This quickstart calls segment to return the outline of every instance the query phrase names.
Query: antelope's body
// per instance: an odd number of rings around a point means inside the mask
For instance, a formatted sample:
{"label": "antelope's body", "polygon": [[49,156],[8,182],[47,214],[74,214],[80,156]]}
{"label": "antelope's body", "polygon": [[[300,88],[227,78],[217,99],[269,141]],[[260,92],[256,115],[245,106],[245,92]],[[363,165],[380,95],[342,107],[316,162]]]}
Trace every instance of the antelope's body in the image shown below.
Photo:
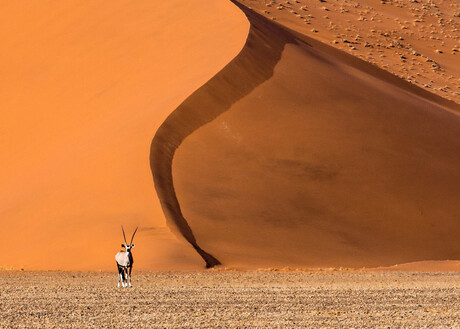
{"label": "antelope's body", "polygon": [[135,246],[132,242],[137,229],[134,232],[130,244],[127,244],[123,228],[122,226],[123,237],[124,237],[125,244],[122,244],[122,247],[126,249],[119,251],[115,256],[115,258],[117,265],[119,277],[118,283],[118,287],[122,286],[123,287],[128,287],[126,286],[132,287],[131,280],[131,274],[133,263],[134,263],[131,249]]}
{"label": "antelope's body", "polygon": [[133,262],[133,259],[131,251],[127,252],[122,250],[118,252],[115,257],[117,264],[121,267],[128,267],[132,266]]}

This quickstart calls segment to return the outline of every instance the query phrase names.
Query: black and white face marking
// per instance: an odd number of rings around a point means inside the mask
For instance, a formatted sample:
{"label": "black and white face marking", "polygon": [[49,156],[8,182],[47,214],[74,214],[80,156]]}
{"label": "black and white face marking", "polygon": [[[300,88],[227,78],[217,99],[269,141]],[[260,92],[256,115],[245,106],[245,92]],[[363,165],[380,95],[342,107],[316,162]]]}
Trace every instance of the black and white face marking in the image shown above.
{"label": "black and white face marking", "polygon": [[129,250],[135,247],[135,244],[132,244],[128,245],[122,244],[122,247],[126,249],[127,252],[131,251]]}

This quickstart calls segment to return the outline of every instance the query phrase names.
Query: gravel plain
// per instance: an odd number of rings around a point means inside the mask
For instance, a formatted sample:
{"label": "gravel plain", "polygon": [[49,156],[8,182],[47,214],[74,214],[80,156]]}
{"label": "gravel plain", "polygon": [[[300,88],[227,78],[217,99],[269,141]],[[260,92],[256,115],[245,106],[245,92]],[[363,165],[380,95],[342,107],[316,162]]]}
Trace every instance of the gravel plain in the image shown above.
{"label": "gravel plain", "polygon": [[460,273],[360,272],[334,271],[300,272],[243,272],[221,271],[171,272],[133,272],[133,288],[117,288],[117,273],[101,272],[50,272],[0,271],[0,328],[460,328]]}

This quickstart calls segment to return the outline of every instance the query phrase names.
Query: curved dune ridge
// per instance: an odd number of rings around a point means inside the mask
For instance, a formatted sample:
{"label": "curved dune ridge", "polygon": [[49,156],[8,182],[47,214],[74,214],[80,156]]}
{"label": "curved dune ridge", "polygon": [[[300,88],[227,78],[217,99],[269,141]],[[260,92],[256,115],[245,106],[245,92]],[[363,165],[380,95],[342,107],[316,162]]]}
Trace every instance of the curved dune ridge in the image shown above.
{"label": "curved dune ridge", "polygon": [[115,255],[123,241],[120,225],[124,225],[127,236],[139,226],[134,242],[135,268],[140,269],[201,269],[201,259],[183,239],[178,239],[165,226],[163,214],[152,183],[148,157],[149,147],[155,131],[172,111],[188,96],[218,72],[239,53],[245,42],[249,26],[244,14],[226,0],[154,1],[81,2],[76,0],[47,2],[26,0],[21,2],[8,1],[0,3],[0,164],[0,222],[3,229],[2,244],[9,248],[0,261],[0,268],[19,268],[45,270],[115,270]]}
{"label": "curved dune ridge", "polygon": [[[195,131],[229,109],[235,101],[247,95],[256,87],[273,76],[273,68],[280,59],[284,44],[288,42],[295,42],[295,38],[267,21],[262,21],[260,26],[251,26],[245,46],[240,54],[220,72],[181,104],[167,119],[157,131],[151,145],[150,160],[155,186],[166,218],[170,221],[203,258],[208,268],[220,264],[217,259],[200,248],[192,231],[182,213],[174,188],[172,172],[172,163],[175,152],[185,139]],[[268,38],[271,42],[265,42]],[[263,61],[258,60],[263,57]]]}
{"label": "curved dune ridge", "polygon": [[151,146],[151,165],[156,189],[166,216],[201,255],[209,267],[218,264],[241,267],[282,266],[323,266],[372,267],[424,260],[459,259],[460,207],[458,187],[460,183],[460,122],[458,105],[408,83],[372,65],[278,25],[234,1],[246,15],[251,25],[246,44],[240,54],[213,78],[188,98],[170,115],[157,132]]}

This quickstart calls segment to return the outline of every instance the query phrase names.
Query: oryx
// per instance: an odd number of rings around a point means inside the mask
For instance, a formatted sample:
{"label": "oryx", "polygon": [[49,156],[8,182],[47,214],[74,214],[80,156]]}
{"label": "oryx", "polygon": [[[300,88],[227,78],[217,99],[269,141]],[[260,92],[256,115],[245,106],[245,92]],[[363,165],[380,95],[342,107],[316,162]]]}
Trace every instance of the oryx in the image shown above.
{"label": "oryx", "polygon": [[125,244],[120,245],[126,250],[121,250],[115,255],[118,271],[119,276],[118,287],[120,287],[120,282],[122,287],[128,287],[126,286],[132,287],[131,280],[131,274],[133,263],[133,258],[131,249],[135,246],[132,242],[135,234],[138,228],[136,228],[132,236],[130,244],[127,244],[124,230],[122,225],[122,231]]}

